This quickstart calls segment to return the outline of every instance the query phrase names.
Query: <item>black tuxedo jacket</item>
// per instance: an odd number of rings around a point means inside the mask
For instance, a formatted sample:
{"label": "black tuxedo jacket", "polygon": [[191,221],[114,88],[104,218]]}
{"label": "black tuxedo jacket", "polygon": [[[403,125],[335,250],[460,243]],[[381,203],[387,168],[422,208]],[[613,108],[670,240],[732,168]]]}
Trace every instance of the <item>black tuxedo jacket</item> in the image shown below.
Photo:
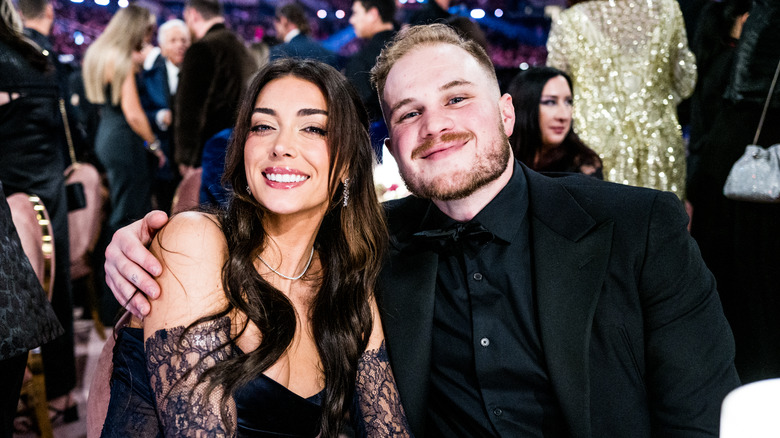
{"label": "black tuxedo jacket", "polygon": [[[739,384],[733,364],[734,343],[716,292],[714,279],[703,263],[697,247],[686,230],[687,217],[674,194],[608,183],[582,176],[548,178],[523,167],[528,182],[533,281],[543,350],[550,379],[572,437],[688,437],[717,436],[721,400]],[[411,238],[432,202],[412,197],[387,204],[392,244],[381,275],[378,298],[389,353],[404,408],[415,436],[424,436],[431,353],[432,318],[438,255],[411,243]]]}

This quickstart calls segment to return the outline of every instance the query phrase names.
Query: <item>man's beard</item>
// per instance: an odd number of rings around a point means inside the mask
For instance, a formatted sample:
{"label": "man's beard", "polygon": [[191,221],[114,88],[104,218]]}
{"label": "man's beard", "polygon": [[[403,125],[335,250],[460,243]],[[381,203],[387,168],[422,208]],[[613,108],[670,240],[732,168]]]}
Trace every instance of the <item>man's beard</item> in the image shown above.
{"label": "man's beard", "polygon": [[[407,169],[399,168],[401,176],[408,189],[415,195],[422,198],[444,201],[450,201],[466,198],[481,188],[494,181],[502,175],[508,165],[510,154],[509,140],[503,130],[503,126],[499,123],[499,145],[490,145],[483,155],[477,156],[472,168],[467,170],[460,170],[442,177],[438,177],[428,180],[424,180]],[[434,145],[426,142],[413,151],[412,156],[420,156]],[[459,138],[473,138],[473,134],[456,133],[449,139],[443,135],[441,140],[448,141],[453,141]]]}

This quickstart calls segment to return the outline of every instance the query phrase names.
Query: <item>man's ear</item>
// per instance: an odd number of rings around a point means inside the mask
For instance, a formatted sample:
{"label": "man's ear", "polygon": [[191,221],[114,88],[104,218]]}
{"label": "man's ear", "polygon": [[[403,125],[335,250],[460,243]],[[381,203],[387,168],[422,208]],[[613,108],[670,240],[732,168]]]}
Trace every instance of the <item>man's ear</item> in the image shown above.
{"label": "man's ear", "polygon": [[386,137],[383,142],[384,146],[390,153],[393,157],[395,160],[396,156],[396,155],[393,147],[391,137]]}
{"label": "man's ear", "polygon": [[45,17],[49,20],[53,20],[54,18],[54,8],[52,3],[48,3],[50,4],[47,4],[45,9],[44,12]]}
{"label": "man's ear", "polygon": [[500,97],[499,102],[499,111],[501,116],[501,120],[504,128],[504,131],[507,137],[511,136],[513,132],[515,121],[515,113],[511,95],[506,93]]}
{"label": "man's ear", "polygon": [[375,20],[373,21],[380,21],[380,17],[377,6],[372,6],[365,12],[368,14]]}

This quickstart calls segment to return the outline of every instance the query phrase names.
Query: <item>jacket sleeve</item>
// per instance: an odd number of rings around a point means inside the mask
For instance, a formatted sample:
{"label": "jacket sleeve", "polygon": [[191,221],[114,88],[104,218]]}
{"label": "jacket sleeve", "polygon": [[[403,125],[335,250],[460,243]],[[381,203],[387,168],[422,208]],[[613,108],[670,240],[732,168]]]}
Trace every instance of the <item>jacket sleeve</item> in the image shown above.
{"label": "jacket sleeve", "polygon": [[645,322],[646,354],[648,403],[650,407],[653,435],[667,437],[717,437],[721,402],[728,392],[740,384],[733,364],[735,349],[732,333],[723,313],[716,289],[714,278],[704,264],[696,244],[686,229],[687,217],[678,198],[670,193],[662,193],[657,196],[651,210],[645,257],[640,276],[640,296]]}
{"label": "jacket sleeve", "polygon": [[200,166],[202,149],[205,139],[201,138],[205,124],[204,107],[212,87],[211,80],[214,76],[215,66],[213,61],[214,57],[206,46],[196,43],[187,50],[180,71],[180,77],[174,113],[175,119],[174,123],[176,135],[175,140],[175,161],[180,164],[196,167]]}

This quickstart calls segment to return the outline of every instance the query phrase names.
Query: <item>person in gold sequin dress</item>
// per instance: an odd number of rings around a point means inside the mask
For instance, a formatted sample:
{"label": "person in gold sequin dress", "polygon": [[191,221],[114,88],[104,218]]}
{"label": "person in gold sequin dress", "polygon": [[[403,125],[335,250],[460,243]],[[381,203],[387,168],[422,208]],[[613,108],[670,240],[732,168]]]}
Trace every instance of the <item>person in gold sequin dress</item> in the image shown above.
{"label": "person in gold sequin dress", "polygon": [[685,192],[685,150],[675,109],[680,101],[693,93],[696,80],[695,57],[689,49],[682,15],[676,0],[591,0],[576,4],[562,12],[552,26],[547,44],[548,54],[547,65],[563,70],[572,77],[575,91],[574,118],[577,133],[584,142],[598,152],[603,162],[605,180],[675,192],[682,200]]}

